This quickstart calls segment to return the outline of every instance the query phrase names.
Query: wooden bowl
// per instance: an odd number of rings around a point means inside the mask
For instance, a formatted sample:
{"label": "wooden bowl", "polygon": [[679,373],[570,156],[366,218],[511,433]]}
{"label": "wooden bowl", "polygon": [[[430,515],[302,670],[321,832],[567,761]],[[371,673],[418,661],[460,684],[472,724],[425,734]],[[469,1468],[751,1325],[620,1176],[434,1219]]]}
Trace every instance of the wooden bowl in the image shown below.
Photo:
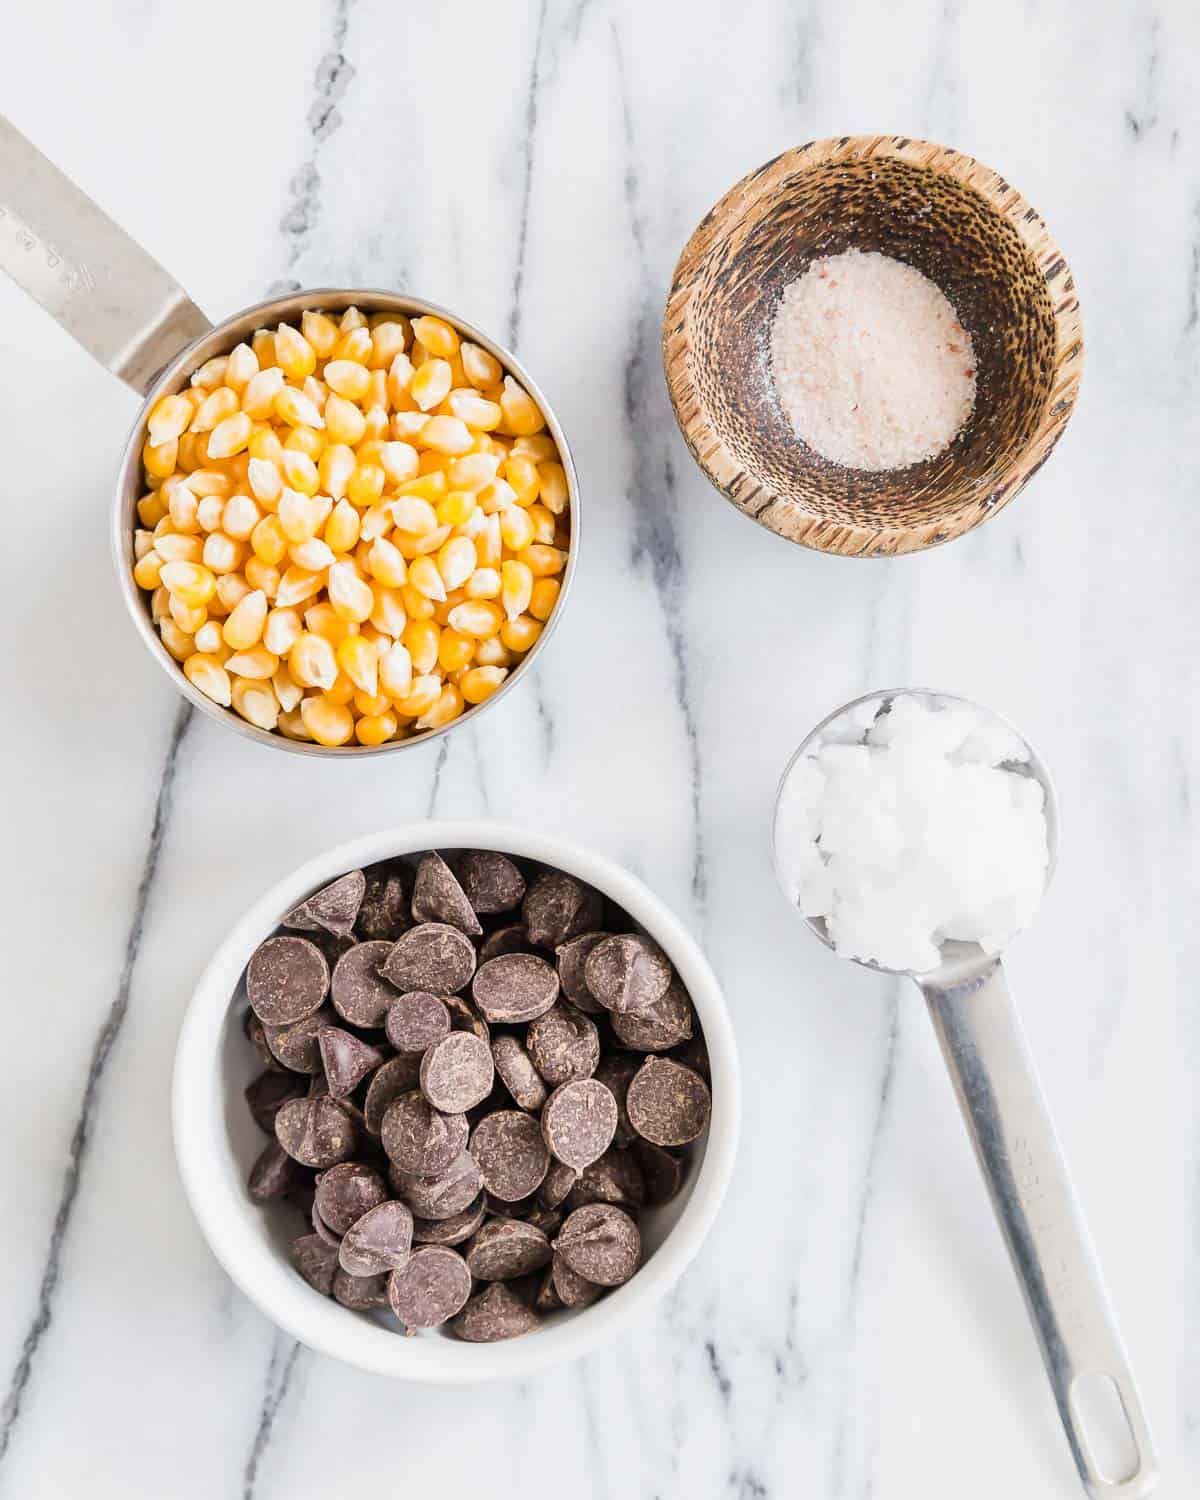
{"label": "wooden bowl", "polygon": [[[1082,324],[1072,273],[1041,218],[999,174],[953,149],[906,137],[858,136],[819,141],[790,150],[747,176],[715,205],[694,231],[677,264],[665,315],[663,343],[666,378],[676,415],[691,452],[708,477],[741,511],[782,536],[815,549],[851,556],[893,555],[923,549],[960,536],[1007,505],[1045,461],[1074,409],[1082,368]],[[845,468],[821,458],[798,438],[777,402],[770,370],[770,327],[782,293],[815,259],[851,248],[886,253],[921,270],[945,292],[974,341],[978,386],[973,413],[951,445],[935,458],[897,470],[874,472]]]}

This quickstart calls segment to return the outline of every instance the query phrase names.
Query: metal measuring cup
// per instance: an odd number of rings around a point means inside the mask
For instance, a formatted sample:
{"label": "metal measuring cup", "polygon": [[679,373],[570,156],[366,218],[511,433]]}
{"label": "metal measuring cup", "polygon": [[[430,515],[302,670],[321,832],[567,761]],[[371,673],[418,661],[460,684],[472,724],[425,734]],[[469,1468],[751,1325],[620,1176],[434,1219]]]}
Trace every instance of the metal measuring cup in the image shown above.
{"label": "metal measuring cup", "polygon": [[[103,365],[145,398],[124,446],[113,501],[110,535],[112,555],[122,596],[139,635],[174,687],[203,713],[251,739],[291,753],[323,757],[354,757],[410,749],[451,731],[505,696],[525,673],[559,622],[578,564],[579,534],[579,482],[566,439],[547,399],[512,353],[453,312],[415,297],[371,289],[313,288],[266,300],[214,325],[167,272],[0,114],[0,267]],[[538,404],[558,448],[568,485],[571,540],[558,601],[536,642],[492,695],[444,727],[374,747],[355,745],[327,747],[259,729],[195,689],[154,630],[147,600],[132,578],[136,502],[143,491],[141,457],[147,415],[162,395],[180,390],[200,364],[250,338],[257,329],[292,320],[311,307],[338,314],[354,304],[365,313],[390,312],[411,318],[430,313],[450,323],[462,336],[486,349],[521,383]]]}
{"label": "metal measuring cup", "polygon": [[[1059,1414],[1085,1491],[1096,1500],[1130,1500],[1150,1494],[1160,1478],[1151,1436],[1015,1004],[1009,991],[999,955],[988,954],[976,943],[946,942],[937,968],[921,973],[893,970],[855,957],[854,961],[881,972],[906,973],[923,992],[962,1114],[1034,1327]],[[820,742],[863,742],[867,727],[899,697],[924,699],[933,706],[961,705],[986,715],[1024,747],[1023,756],[1005,767],[1035,777],[1044,790],[1048,848],[1047,886],[1057,858],[1058,806],[1047,768],[1022,735],[995,714],[961,697],[908,688],[868,694],[834,711],[807,736],[784,769],[775,803],[771,843],[777,878],[792,905],[779,845],[780,810],[788,780],[798,763]],[[1120,1411],[1108,1410],[1131,1456],[1123,1474],[1107,1474],[1083,1420],[1082,1406],[1096,1378],[1111,1380]],[[807,927],[828,946],[834,947],[825,919],[805,916]]]}

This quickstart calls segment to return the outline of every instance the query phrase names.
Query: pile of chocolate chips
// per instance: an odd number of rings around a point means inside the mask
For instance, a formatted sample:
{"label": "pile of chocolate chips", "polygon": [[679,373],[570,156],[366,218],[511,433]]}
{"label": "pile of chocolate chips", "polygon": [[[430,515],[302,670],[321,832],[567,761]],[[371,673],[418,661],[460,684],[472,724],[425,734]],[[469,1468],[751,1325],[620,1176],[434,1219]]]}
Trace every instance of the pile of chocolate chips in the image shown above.
{"label": "pile of chocolate chips", "polygon": [[711,1104],[707,1055],[689,997],[662,951],[595,890],[564,873],[483,850],[422,856],[349,872],[289,911],[246,966],[246,1032],[267,1068],[245,1091],[254,1120],[272,1137],[249,1174],[251,1198],[294,1202],[312,1227],[291,1246],[292,1264],[315,1289],[356,1311],[390,1308],[406,1332],[447,1325],[462,1340],[484,1343],[528,1333],[554,1309],[585,1306],[632,1277],[641,1260],[640,1211],[670,1201],[685,1180],[689,1147],[707,1128]]}

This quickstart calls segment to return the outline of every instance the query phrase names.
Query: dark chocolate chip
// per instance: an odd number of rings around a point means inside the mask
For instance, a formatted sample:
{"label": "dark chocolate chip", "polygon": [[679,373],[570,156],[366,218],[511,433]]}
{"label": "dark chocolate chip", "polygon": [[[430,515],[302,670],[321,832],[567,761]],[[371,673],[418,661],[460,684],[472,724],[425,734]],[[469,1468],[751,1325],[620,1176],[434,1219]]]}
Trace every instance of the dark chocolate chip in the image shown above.
{"label": "dark chocolate chip", "polygon": [[563,994],[580,1010],[592,1014],[601,1013],[604,1009],[592,995],[586,984],[585,969],[587,957],[595,946],[610,934],[600,931],[591,931],[579,935],[558,946],[556,950],[556,962]]}
{"label": "dark chocolate chip", "polygon": [[527,953],[535,951],[523,925],[508,925],[497,929],[485,938],[479,950],[479,964],[507,953]]}
{"label": "dark chocolate chip", "polygon": [[613,1012],[611,1019],[612,1031],[623,1045],[634,1050],[646,1052],[662,1052],[682,1044],[693,1035],[693,1011],[687,992],[678,978],[673,978],[665,995],[651,1006],[641,1011]]}
{"label": "dark chocolate chip", "polygon": [[443,1220],[430,1220],[414,1216],[413,1242],[447,1245],[457,1245],[469,1239],[482,1225],[488,1211],[485,1197],[481,1195],[464,1209]]}
{"label": "dark chocolate chip", "polygon": [[329,968],[324,955],[314,943],[306,939],[290,936],[276,936],[263,941],[251,957],[246,972],[246,990],[250,1005],[265,1025],[273,1027],[290,1025],[314,1013],[321,1005],[329,988]]}
{"label": "dark chocolate chip", "polygon": [[618,1124],[613,1143],[619,1147],[629,1146],[637,1137],[629,1120],[627,1109],[627,1093],[629,1084],[639,1069],[643,1060],[641,1056],[624,1051],[609,1053],[603,1057],[594,1076],[612,1092],[618,1106]]}
{"label": "dark chocolate chip", "polygon": [[365,891],[356,922],[357,931],[363,939],[395,941],[412,925],[407,881],[403,875],[395,871],[367,874]]}
{"label": "dark chocolate chip", "polygon": [[520,1110],[506,1110],[489,1115],[478,1124],[472,1132],[470,1150],[477,1163],[484,1185],[490,1194],[506,1203],[514,1203],[533,1193],[546,1177],[550,1159],[538,1120]]}
{"label": "dark chocolate chip", "polygon": [[314,1198],[309,1210],[309,1216],[313,1231],[328,1244],[339,1249],[342,1236],[331,1229],[324,1220],[317,1206],[314,1193]]}
{"label": "dark chocolate chip", "polygon": [[422,1058],[420,1072],[421,1089],[431,1104],[445,1113],[461,1113],[481,1102],[491,1091],[494,1080],[494,1068],[488,1043],[468,1032],[453,1032],[429,1049]]}
{"label": "dark chocolate chip", "polygon": [[537,1313],[517,1296],[503,1282],[493,1282],[483,1291],[471,1299],[454,1322],[453,1331],[458,1338],[466,1342],[487,1343],[510,1339],[529,1333],[541,1324]]}
{"label": "dark chocolate chip", "polygon": [[274,1119],[281,1105],[291,1099],[302,1097],[306,1091],[303,1078],[291,1073],[273,1070],[260,1074],[244,1091],[249,1109],[259,1127],[269,1135],[274,1135]]}
{"label": "dark chocolate chip", "polygon": [[385,1025],[387,1039],[398,1052],[420,1054],[449,1034],[451,1027],[450,1015],[445,1004],[437,996],[425,991],[411,991],[394,999],[388,1010]]}
{"label": "dark chocolate chip", "polygon": [[469,1032],[490,1045],[490,1029],[487,1023],[469,1002],[459,995],[448,995],[441,998],[449,1013],[452,1030]]}
{"label": "dark chocolate chip", "polygon": [[546,871],[537,877],[529,888],[522,904],[522,917],[531,941],[538,947],[552,950],[577,935],[601,926],[603,900],[599,893],[570,875],[557,871]]}
{"label": "dark chocolate chip", "polygon": [[648,939],[638,934],[625,934],[608,937],[594,947],[588,955],[584,967],[585,981],[593,997],[609,1011],[623,1013],[648,1010],[665,996],[672,978],[671,963],[658,947]]}
{"label": "dark chocolate chip", "polygon": [[508,1201],[486,1191],[484,1197],[490,1215],[514,1219],[526,1219],[537,1208],[539,1201],[535,1193],[516,1200]]}
{"label": "dark chocolate chip", "polygon": [[339,1304],[351,1310],[365,1312],[387,1305],[386,1289],[388,1273],[362,1276],[352,1274],[339,1267],[333,1279],[332,1295]]}
{"label": "dark chocolate chip", "polygon": [[361,869],[347,873],[312,895],[289,911],[281,920],[282,926],[308,931],[324,931],[343,938],[350,936],[367,886]]}
{"label": "dark chocolate chip", "polygon": [[383,1062],[371,1078],[364,1102],[363,1110],[366,1129],[373,1135],[379,1136],[384,1114],[392,1101],[401,1095],[419,1087],[420,1057],[402,1054]]}
{"label": "dark chocolate chip", "polygon": [[317,1034],[320,1059],[330,1094],[339,1100],[346,1097],[383,1062],[383,1056],[378,1049],[339,1027],[325,1026]]}
{"label": "dark chocolate chip", "polygon": [[564,1202],[578,1179],[579,1173],[576,1169],[556,1160],[552,1160],[544,1180],[539,1189],[539,1200],[547,1208],[554,1209]]}
{"label": "dark chocolate chip", "polygon": [[531,1020],[549,1010],[557,998],[559,987],[557,973],[545,959],[531,954],[506,954],[490,960],[479,968],[472,983],[472,998],[485,1019],[494,1023],[517,1023]]}
{"label": "dark chocolate chip", "polygon": [[571,1005],[559,1003],[529,1024],[526,1041],[529,1054],[539,1074],[552,1086],[592,1077],[600,1060],[600,1039],[596,1025],[585,1015]]}
{"label": "dark chocolate chip", "polygon": [[370,941],[358,944],[346,950],[337,961],[332,972],[331,991],[332,1004],[339,1015],[352,1024],[364,1028],[382,1027],[387,1009],[396,998],[397,991],[378,972],[395,945],[383,941]]}
{"label": "dark chocolate chip", "polygon": [[266,1028],[260,1018],[248,1006],[243,1013],[243,1031],[247,1038],[253,1045],[264,1068],[270,1071],[283,1071],[282,1066],[271,1052],[268,1044]]}
{"label": "dark chocolate chip", "polygon": [[391,1273],[387,1285],[388,1302],[394,1314],[406,1328],[432,1328],[442,1325],[461,1311],[470,1296],[472,1280],[465,1261],[457,1251],[443,1245],[427,1245],[414,1251],[403,1270]]}
{"label": "dark chocolate chip", "polygon": [[711,1111],[711,1095],[703,1079],[689,1068],[665,1058],[651,1056],[646,1060],[629,1086],[627,1097],[627,1107],[631,1124],[641,1137],[659,1146],[679,1146],[695,1140],[707,1126]]}
{"label": "dark chocolate chip", "polygon": [[354,1276],[376,1275],[386,1271],[403,1269],[411,1253],[413,1217],[408,1205],[397,1201],[385,1201],[363,1213],[345,1233],[339,1251],[339,1262],[343,1270]]}
{"label": "dark chocolate chip", "polygon": [[555,1235],[562,1223],[563,1215],[558,1209],[544,1207],[540,1203],[524,1216],[525,1222],[538,1229],[549,1238]]}
{"label": "dark chocolate chip", "polygon": [[469,1151],[463,1151],[442,1175],[431,1179],[400,1172],[393,1165],[388,1168],[389,1183],[395,1193],[409,1205],[415,1215],[427,1220],[444,1220],[460,1213],[481,1193],[483,1184],[479,1169]]}
{"label": "dark chocolate chip", "polygon": [[607,1087],[592,1078],[563,1084],[551,1094],[542,1112],[541,1125],[545,1142],[557,1160],[579,1171],[602,1156],[613,1140],[618,1118],[617,1103]]}
{"label": "dark chocolate chip", "polygon": [[497,1080],[487,1098],[466,1112],[469,1125],[472,1130],[483,1119],[494,1112],[510,1109],[513,1102],[501,1082]]}
{"label": "dark chocolate chip", "polygon": [[411,901],[412,915],[416,921],[448,924],[473,937],[482,935],[482,928],[467,896],[454,873],[438,853],[430,851],[422,857],[417,869]]}
{"label": "dark chocolate chip", "polygon": [[319,1032],[338,1018],[328,1004],[314,1013],[290,1025],[276,1028],[271,1026],[265,1027],[267,1044],[275,1058],[285,1067],[294,1072],[317,1074],[321,1069]]}
{"label": "dark chocolate chip", "polygon": [[302,1174],[305,1180],[297,1187],[289,1191],[285,1196],[285,1201],[298,1212],[301,1218],[311,1218],[315,1201],[314,1174],[306,1171]]}
{"label": "dark chocolate chip", "polygon": [[272,1141],[265,1146],[251,1169],[248,1181],[248,1190],[251,1198],[260,1203],[281,1197],[298,1187],[305,1180],[302,1168],[283,1148],[277,1141]]}
{"label": "dark chocolate chip", "polygon": [[311,939],[323,952],[332,972],[338,960],[347,952],[358,945],[354,936],[340,937],[324,932],[318,932],[311,935]]}
{"label": "dark chocolate chip", "polygon": [[496,851],[480,850],[467,852],[461,860],[458,873],[460,884],[476,914],[496,914],[511,911],[520,905],[526,891],[526,882],[518,867],[505,855]]}
{"label": "dark chocolate chip", "polygon": [[641,1250],[640,1233],[632,1217],[620,1208],[604,1203],[594,1203],[577,1209],[567,1217],[554,1244],[554,1252],[577,1274],[600,1286],[621,1285],[632,1276],[639,1262]]}
{"label": "dark chocolate chip", "polygon": [[468,1125],[465,1114],[446,1114],[433,1107],[418,1089],[394,1099],[383,1115],[380,1134],[383,1148],[391,1162],[401,1171],[410,1175],[435,1177],[446,1170],[467,1145]]}
{"label": "dark chocolate chip", "polygon": [[330,1297],[338,1267],[337,1249],[313,1233],[296,1238],[290,1249],[289,1256],[292,1265],[309,1285],[322,1295]]}
{"label": "dark chocolate chip", "polygon": [[711,1084],[711,1067],[706,1044],[702,1035],[698,1032],[671,1053],[672,1059],[690,1068]]}
{"label": "dark chocolate chip", "polygon": [[675,1155],[664,1148],[643,1140],[637,1140],[632,1149],[641,1169],[645,1186],[645,1202],[651,1206],[660,1206],[672,1200],[678,1193],[685,1178],[688,1164],[686,1159]]}
{"label": "dark chocolate chip", "polygon": [[357,1137],[362,1143],[363,1152],[375,1153],[374,1143],[369,1140],[365,1125],[365,1118],[361,1109],[350,1099],[342,1099],[337,1101],[351,1120],[355,1128]]}
{"label": "dark chocolate chip", "polygon": [[546,1271],[541,1280],[533,1300],[533,1306],[539,1311],[547,1313],[559,1310],[564,1305],[554,1286],[554,1272],[552,1264]]}
{"label": "dark chocolate chip", "polygon": [[453,994],[468,985],[475,970],[476,954],[469,938],[455,927],[442,923],[426,922],[405,933],[392,947],[379,972],[400,992],[422,990],[441,995]]}
{"label": "dark chocolate chip", "polygon": [[343,1162],[323,1172],[316,1181],[315,1208],[323,1223],[336,1236],[343,1236],[363,1214],[389,1200],[388,1188],[381,1175],[363,1162]]}
{"label": "dark chocolate chip", "polygon": [[529,1274],[548,1264],[552,1254],[549,1240],[542,1231],[526,1222],[504,1218],[493,1218],[478,1231],[464,1253],[468,1267],[475,1278],[486,1281],[508,1280]]}
{"label": "dark chocolate chip", "polygon": [[277,1139],[288,1155],[303,1165],[319,1168],[332,1166],[351,1157],[355,1149],[357,1133],[353,1120],[343,1105],[326,1095],[289,1101],[281,1107],[276,1116],[275,1127]]}
{"label": "dark chocolate chip", "polygon": [[604,1288],[582,1276],[570,1267],[561,1255],[556,1253],[553,1257],[550,1274],[551,1284],[560,1305],[570,1308],[581,1308],[591,1305],[603,1295]]}
{"label": "dark chocolate chip", "polygon": [[506,1284],[512,1292],[516,1296],[529,1307],[536,1308],[537,1304],[536,1300],[539,1289],[544,1279],[545,1271],[544,1270],[509,1279]]}
{"label": "dark chocolate chip", "polygon": [[566,1205],[570,1211],[591,1203],[610,1203],[636,1213],[645,1201],[645,1184],[640,1166],[630,1151],[610,1148],[602,1157],[585,1168],[567,1198]]}
{"label": "dark chocolate chip", "polygon": [[496,1072],[516,1103],[524,1110],[537,1111],[544,1103],[548,1093],[545,1084],[525,1049],[514,1035],[504,1035],[493,1040],[491,1049]]}

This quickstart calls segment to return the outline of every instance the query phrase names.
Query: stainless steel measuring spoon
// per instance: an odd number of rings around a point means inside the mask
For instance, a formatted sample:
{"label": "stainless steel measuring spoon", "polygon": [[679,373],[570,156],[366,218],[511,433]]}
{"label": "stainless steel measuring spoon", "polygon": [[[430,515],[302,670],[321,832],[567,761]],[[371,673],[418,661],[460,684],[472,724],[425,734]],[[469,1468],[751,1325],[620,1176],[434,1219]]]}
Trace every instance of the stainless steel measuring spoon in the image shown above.
{"label": "stainless steel measuring spoon", "polygon": [[[1035,1330],[1055,1400],[1084,1489],[1096,1500],[1130,1500],[1151,1494],[1159,1478],[1151,1436],[1000,958],[971,943],[944,943],[939,965],[930,972],[908,973],[924,995],[965,1122]],[[780,850],[780,808],[787,782],[798,762],[823,742],[861,742],[871,721],[899,696],[924,699],[932,706],[965,705],[983,713],[1018,739],[1026,752],[1010,768],[1036,777],[1044,790],[1049,854],[1047,884],[1054,869],[1058,836],[1057,801],[1046,767],[1022,736],[995,715],[963,699],[919,689],[899,689],[868,695],[843,706],[817,726],[796,751],[781,780],[773,821],[773,849],[777,878],[792,903]],[[1128,1456],[1121,1473],[1108,1473],[1097,1451],[1102,1418],[1115,1427]],[[808,926],[827,946],[834,947],[824,918],[804,917]],[[1101,1419],[1096,1412],[1106,1393],[1110,1399]]]}
{"label": "stainless steel measuring spoon", "polygon": [[[214,326],[173,277],[0,114],[0,267],[101,363],[145,398],[125,443],[115,488],[110,535],[117,577],[129,615],[148,650],[179,692],[203,713],[252,740],[296,755],[342,758],[398,752],[421,745],[470,721],[505,695],[522,678],[560,620],[577,567],[579,547],[579,484],[566,438],[546,398],[512,354],[454,312],[416,297],[372,289],[316,288],[290,293],[256,304]],[[306,308],[339,314],[354,305],[366,314],[435,315],[451,323],[463,337],[485,348],[526,388],[542,410],[565,470],[570,500],[571,542],[558,603],[535,643],[492,696],[444,727],[380,745],[328,747],[264,731],[208,698],[188,681],[154,629],[144,595],[132,578],[136,502],[143,491],[141,455],[147,415],[162,395],[181,389],[200,364],[250,338],[257,329],[297,320]]]}

